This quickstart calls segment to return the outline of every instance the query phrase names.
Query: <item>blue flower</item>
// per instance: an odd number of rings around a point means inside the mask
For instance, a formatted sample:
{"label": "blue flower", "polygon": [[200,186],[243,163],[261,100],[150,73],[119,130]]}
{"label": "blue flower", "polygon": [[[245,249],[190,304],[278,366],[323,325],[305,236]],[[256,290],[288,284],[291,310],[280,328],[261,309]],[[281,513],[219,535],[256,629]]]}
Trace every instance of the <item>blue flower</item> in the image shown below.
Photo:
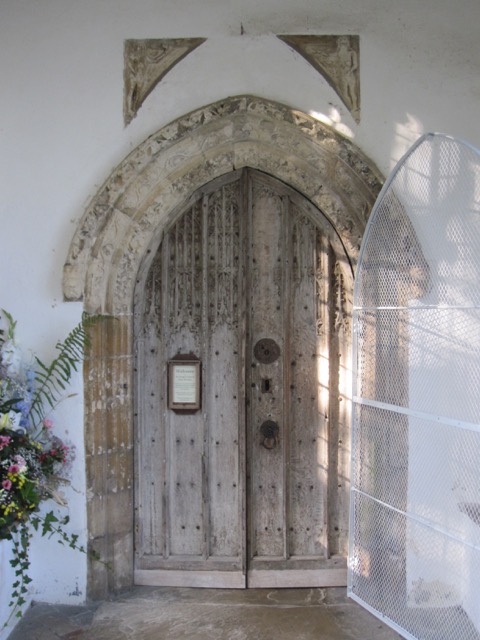
{"label": "blue flower", "polygon": [[30,408],[30,403],[23,399],[16,403],[16,409],[20,412],[21,412],[23,416],[27,416],[29,414]]}

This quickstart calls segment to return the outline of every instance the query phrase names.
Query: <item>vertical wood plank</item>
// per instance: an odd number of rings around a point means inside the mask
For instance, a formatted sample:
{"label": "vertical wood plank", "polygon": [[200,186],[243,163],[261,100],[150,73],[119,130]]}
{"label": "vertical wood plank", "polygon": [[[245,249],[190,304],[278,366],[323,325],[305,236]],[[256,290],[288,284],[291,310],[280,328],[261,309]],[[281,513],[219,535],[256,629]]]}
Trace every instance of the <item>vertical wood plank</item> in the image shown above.
{"label": "vertical wood plank", "polygon": [[[205,429],[204,440],[204,451],[207,456],[209,452],[208,442],[209,434],[208,393],[207,395],[208,383],[211,377],[210,365],[210,361],[206,356],[205,341],[208,334],[208,319],[209,315],[208,302],[210,295],[208,284],[208,224],[209,198],[207,194],[204,194],[201,200],[201,283],[202,290],[201,303],[201,320],[203,347],[201,356],[202,358],[202,411],[204,418]],[[210,554],[209,543],[211,533],[211,529],[210,525],[211,517],[210,492],[208,478],[208,473],[206,469],[207,464],[204,458],[203,465],[202,492],[202,497],[204,505],[203,520],[203,544],[202,555],[206,560]]]}
{"label": "vertical wood plank", "polygon": [[216,234],[207,234],[207,252],[209,257],[214,256],[215,260],[209,260],[209,283],[216,288],[216,306],[210,309],[208,329],[205,339],[207,345],[206,360],[209,366],[208,385],[206,391],[209,431],[208,443],[209,457],[208,471],[209,475],[208,489],[209,517],[209,556],[236,558],[237,565],[241,559],[241,528],[239,518],[239,507],[240,495],[243,490],[240,480],[239,455],[239,411],[240,401],[238,371],[237,367],[239,346],[238,337],[238,305],[229,304],[238,294],[238,281],[240,274],[238,269],[239,241],[238,227],[240,203],[240,190],[238,182],[233,185],[224,185],[217,193],[212,194],[209,206],[210,228],[216,228]]}
{"label": "vertical wood plank", "polygon": [[291,372],[292,336],[292,328],[294,324],[293,302],[294,294],[293,288],[294,284],[292,280],[294,255],[292,238],[293,226],[292,222],[294,215],[291,202],[287,196],[282,196],[281,225],[282,230],[281,251],[285,258],[283,268],[284,273],[283,290],[283,325],[284,347],[282,356],[283,374],[283,414],[284,418],[283,439],[283,524],[282,522],[283,532],[284,559],[288,560],[291,554],[295,552],[290,529],[290,516],[293,500],[291,482],[292,476],[291,453],[292,429],[292,406],[290,389],[293,383]]}
{"label": "vertical wood plank", "polygon": [[292,373],[291,396],[291,455],[290,464],[292,479],[289,527],[292,552],[296,556],[325,556],[325,499],[327,479],[326,472],[324,416],[320,402],[324,391],[318,369],[317,325],[324,320],[318,314],[325,314],[325,303],[318,305],[317,290],[318,267],[317,262],[317,234],[314,224],[299,210],[294,210],[291,238],[294,246],[293,261],[293,317],[290,331],[292,338],[291,369]]}
{"label": "vertical wood plank", "polygon": [[[251,227],[251,289],[250,293],[251,307],[250,313],[251,341],[250,349],[254,349],[256,343],[263,338],[274,339],[280,349],[280,357],[272,363],[262,363],[253,357],[251,369],[251,407],[250,420],[252,488],[250,510],[252,525],[251,555],[254,562],[258,559],[266,560],[272,557],[283,558],[285,554],[284,539],[284,445],[285,426],[284,415],[284,387],[283,366],[284,342],[283,325],[284,303],[283,292],[284,262],[282,224],[282,200],[265,182],[256,179],[252,182]],[[279,424],[279,437],[276,446],[270,450],[262,445],[261,425],[268,419]],[[268,379],[269,392],[262,390]]]}
{"label": "vertical wood plank", "polygon": [[[204,500],[205,419],[201,411],[190,415],[176,412],[168,411],[171,426],[170,441],[171,474],[170,479],[170,494],[171,506],[169,517],[172,556],[187,556],[202,557],[204,552]],[[179,300],[175,316],[170,317],[170,327],[165,341],[169,346],[169,359],[178,353],[191,353],[201,357],[203,340],[201,316],[198,311],[197,289],[201,274],[201,262],[190,263],[190,256],[200,255],[202,241],[201,211],[195,203],[175,225],[177,230],[175,251],[178,255],[175,273],[169,272],[168,277],[178,280]],[[194,246],[194,252],[189,251],[190,245]],[[189,287],[190,280],[195,284]]]}

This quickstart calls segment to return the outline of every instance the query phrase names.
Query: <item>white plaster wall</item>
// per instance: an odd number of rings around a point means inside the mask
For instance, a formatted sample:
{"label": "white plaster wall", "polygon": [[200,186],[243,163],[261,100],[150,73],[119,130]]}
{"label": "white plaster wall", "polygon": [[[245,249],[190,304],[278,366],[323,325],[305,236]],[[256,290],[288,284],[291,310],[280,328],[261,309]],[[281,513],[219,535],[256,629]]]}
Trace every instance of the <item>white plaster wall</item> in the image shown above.
{"label": "white plaster wall", "polygon": [[[120,161],[147,136],[183,113],[230,95],[251,93],[329,118],[338,129],[349,134],[386,175],[418,135],[431,129],[457,135],[480,147],[479,31],[480,6],[477,0],[434,0],[390,2],[383,0],[262,0],[129,0],[2,0],[0,7],[0,234],[0,306],[10,311],[19,322],[19,336],[25,346],[34,348],[43,359],[51,357],[56,339],[64,337],[80,318],[82,304],[62,302],[61,277],[69,242],[90,198]],[[361,123],[357,126],[327,83],[300,57],[274,36],[278,34],[359,34],[361,39]],[[123,124],[123,41],[128,38],[194,37],[207,37],[208,41],[173,69],[148,98],[135,119],[126,129]],[[34,545],[32,573],[34,599],[77,604],[85,599],[85,558],[44,542]],[[85,499],[82,404],[79,396],[62,409],[64,423],[79,452],[68,498],[73,529],[85,539]],[[4,549],[0,555],[0,617],[5,614],[8,566]],[[79,378],[73,387],[81,394]]]}

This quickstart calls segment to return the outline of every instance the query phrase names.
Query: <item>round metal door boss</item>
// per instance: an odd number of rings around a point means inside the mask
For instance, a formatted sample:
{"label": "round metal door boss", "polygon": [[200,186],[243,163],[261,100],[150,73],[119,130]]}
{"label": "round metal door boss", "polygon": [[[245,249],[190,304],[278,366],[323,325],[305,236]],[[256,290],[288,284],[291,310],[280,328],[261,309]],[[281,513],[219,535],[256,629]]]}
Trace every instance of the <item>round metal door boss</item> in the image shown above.
{"label": "round metal door boss", "polygon": [[254,356],[260,363],[264,364],[268,364],[272,363],[277,360],[280,355],[280,348],[277,343],[273,339],[267,338],[263,338],[256,343],[254,347]]}

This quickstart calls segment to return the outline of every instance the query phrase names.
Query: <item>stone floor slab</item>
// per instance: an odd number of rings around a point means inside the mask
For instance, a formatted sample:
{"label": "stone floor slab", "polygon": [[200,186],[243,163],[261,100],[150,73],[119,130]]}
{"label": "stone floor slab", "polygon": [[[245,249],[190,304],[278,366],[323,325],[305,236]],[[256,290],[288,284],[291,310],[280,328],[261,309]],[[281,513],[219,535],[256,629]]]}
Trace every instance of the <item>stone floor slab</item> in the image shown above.
{"label": "stone floor slab", "polygon": [[78,607],[38,604],[32,606],[10,636],[9,640],[399,640],[400,636],[346,596],[345,589],[280,589],[228,590],[138,587],[128,593],[105,602]]}

